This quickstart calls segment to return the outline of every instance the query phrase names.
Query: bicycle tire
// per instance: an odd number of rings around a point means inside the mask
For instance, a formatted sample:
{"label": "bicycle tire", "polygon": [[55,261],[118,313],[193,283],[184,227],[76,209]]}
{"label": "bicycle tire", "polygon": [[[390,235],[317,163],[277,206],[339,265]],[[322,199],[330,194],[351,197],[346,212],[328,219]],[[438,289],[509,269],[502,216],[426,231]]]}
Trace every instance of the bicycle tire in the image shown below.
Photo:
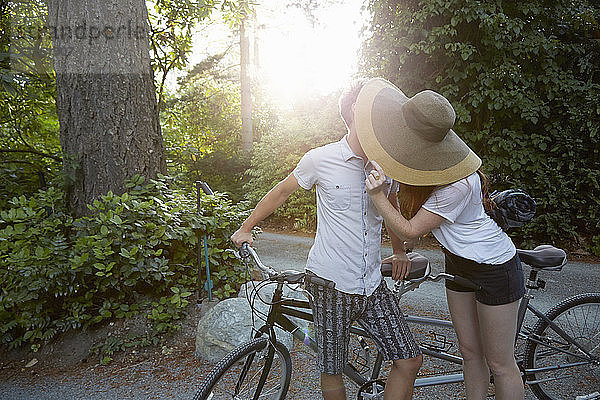
{"label": "bicycle tire", "polygon": [[[269,375],[262,391],[258,395],[257,399],[284,400],[290,383],[292,366],[290,355],[286,347],[281,342],[275,342],[269,350],[269,339],[263,336],[247,342],[236,348],[221,360],[213,369],[201,384],[199,389],[194,396],[194,400],[213,400],[232,399],[231,393],[236,392],[236,385],[240,385],[241,392],[236,394],[235,399],[254,399],[256,386],[267,361],[271,356],[273,364],[269,367]],[[244,382],[238,382],[242,370],[249,360],[251,364]]]}
{"label": "bicycle tire", "polygon": [[[574,339],[583,345],[595,357],[589,363],[565,369],[528,374],[527,378],[528,382],[551,379],[547,381],[528,385],[539,400],[556,400],[569,398],[573,399],[577,396],[590,395],[600,390],[600,293],[586,293],[567,298],[544,314]],[[536,342],[532,339],[528,339],[525,346],[524,355],[526,369],[547,367],[579,361],[583,361],[573,355],[569,355]],[[544,343],[553,345],[565,351],[578,351],[575,347],[571,346],[555,332],[546,321],[539,319],[532,331],[532,337]]]}

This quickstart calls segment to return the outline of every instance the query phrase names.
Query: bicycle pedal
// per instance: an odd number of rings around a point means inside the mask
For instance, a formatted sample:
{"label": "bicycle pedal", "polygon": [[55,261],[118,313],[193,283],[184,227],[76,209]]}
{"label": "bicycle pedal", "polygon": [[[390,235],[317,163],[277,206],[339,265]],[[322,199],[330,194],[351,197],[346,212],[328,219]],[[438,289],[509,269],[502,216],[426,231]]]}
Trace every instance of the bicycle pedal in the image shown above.
{"label": "bicycle pedal", "polygon": [[377,399],[382,400],[384,395],[384,391],[386,382],[382,379],[378,379],[376,380],[372,380],[367,382],[360,387],[358,393],[359,397],[358,398],[362,400],[372,400]]}

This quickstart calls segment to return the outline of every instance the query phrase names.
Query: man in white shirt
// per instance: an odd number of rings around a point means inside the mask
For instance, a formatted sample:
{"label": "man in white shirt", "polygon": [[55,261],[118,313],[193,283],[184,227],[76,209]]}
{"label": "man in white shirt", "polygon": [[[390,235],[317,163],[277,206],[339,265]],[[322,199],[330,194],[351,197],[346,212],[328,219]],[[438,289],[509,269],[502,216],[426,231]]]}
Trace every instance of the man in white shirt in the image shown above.
{"label": "man in white shirt", "polygon": [[[306,289],[313,295],[312,304],[316,339],[320,349],[318,361],[321,372],[321,389],[325,400],[345,399],[346,395],[341,373],[347,361],[349,328],[355,321],[362,325],[371,335],[385,358],[394,362],[385,389],[385,399],[408,399],[412,397],[414,380],[422,362],[421,354],[394,297],[382,279],[380,270],[381,260],[380,254],[382,218],[367,194],[365,183],[365,166],[368,160],[358,140],[354,125],[354,103],[365,81],[358,81],[340,97],[340,113],[350,132],[339,141],[311,150],[305,154],[292,173],[273,188],[260,202],[231,239],[238,246],[245,242],[252,243],[251,229],[278,208],[298,188],[309,190],[316,185],[317,203],[317,230],[314,244],[310,251],[307,262]],[[384,261],[393,262],[393,279],[403,279],[411,269],[402,241],[389,230],[395,255]],[[398,208],[396,183],[385,176],[387,197],[394,207]]]}

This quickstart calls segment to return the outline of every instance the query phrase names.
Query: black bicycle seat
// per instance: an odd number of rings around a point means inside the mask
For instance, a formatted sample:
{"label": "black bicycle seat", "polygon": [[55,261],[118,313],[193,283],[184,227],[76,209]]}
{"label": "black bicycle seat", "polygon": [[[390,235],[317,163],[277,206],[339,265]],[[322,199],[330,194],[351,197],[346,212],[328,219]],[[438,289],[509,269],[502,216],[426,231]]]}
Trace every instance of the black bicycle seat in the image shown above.
{"label": "black bicycle seat", "polygon": [[[413,252],[406,254],[411,262],[411,269],[408,275],[405,280],[417,279],[423,277],[426,271],[429,262],[427,258],[415,252]],[[381,267],[381,272],[384,277],[392,277],[392,263],[383,263]]]}
{"label": "black bicycle seat", "polygon": [[531,250],[527,250],[517,249],[517,253],[521,261],[533,268],[546,269],[560,270],[566,261],[566,252],[563,250],[550,245],[541,245]]}
{"label": "black bicycle seat", "polygon": [[275,276],[271,278],[272,280],[281,281],[293,284],[302,283],[304,279],[305,274],[306,273],[293,270],[286,270],[279,273]]}

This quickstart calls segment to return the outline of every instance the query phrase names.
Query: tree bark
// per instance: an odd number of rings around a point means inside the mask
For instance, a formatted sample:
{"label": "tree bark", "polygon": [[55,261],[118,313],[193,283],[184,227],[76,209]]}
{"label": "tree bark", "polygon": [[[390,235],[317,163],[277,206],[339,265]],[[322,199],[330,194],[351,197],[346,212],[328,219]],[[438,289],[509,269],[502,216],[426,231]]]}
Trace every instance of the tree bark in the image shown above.
{"label": "tree bark", "polygon": [[64,168],[72,183],[68,190],[69,205],[76,216],[85,214],[90,203],[97,197],[110,191],[120,194],[124,191],[124,181],[137,173],[152,178],[166,171],[166,166],[158,115],[153,74],[150,62],[148,32],[148,15],[144,0],[48,0],[48,27],[52,36],[57,87],[57,107],[60,126],[60,142],[65,157]]}

